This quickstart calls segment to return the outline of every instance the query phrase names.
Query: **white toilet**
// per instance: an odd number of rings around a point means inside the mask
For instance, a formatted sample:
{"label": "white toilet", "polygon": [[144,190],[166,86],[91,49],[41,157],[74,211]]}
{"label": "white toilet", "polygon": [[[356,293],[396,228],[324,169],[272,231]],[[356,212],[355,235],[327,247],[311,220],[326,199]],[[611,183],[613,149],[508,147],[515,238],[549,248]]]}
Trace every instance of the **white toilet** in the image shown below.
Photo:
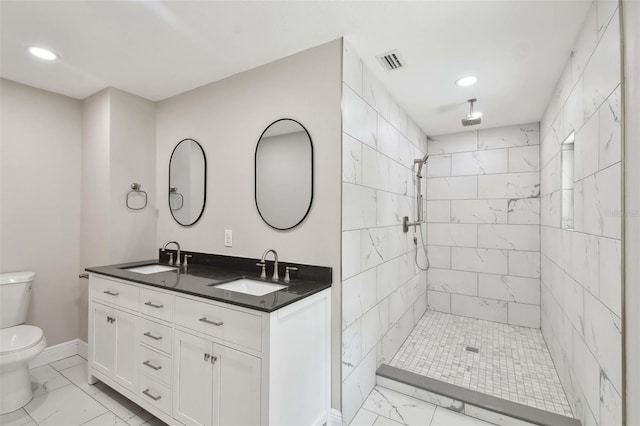
{"label": "white toilet", "polygon": [[31,293],[31,287],[36,273],[30,272],[0,273],[0,381],[2,389],[0,393],[0,415],[19,409],[28,403],[32,398],[32,392],[29,374],[29,363],[46,348],[46,341],[41,328],[29,325],[23,325],[26,319]]}

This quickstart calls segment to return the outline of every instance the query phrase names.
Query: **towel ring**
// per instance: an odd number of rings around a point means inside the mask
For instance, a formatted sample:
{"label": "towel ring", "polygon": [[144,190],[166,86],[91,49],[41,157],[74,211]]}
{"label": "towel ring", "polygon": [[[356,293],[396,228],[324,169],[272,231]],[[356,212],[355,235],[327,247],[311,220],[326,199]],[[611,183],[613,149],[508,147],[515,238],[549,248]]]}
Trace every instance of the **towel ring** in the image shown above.
{"label": "towel ring", "polygon": [[[144,209],[147,205],[148,201],[148,196],[146,192],[142,190],[141,189],[141,184],[137,183],[132,183],[131,186],[131,190],[127,193],[126,200],[126,207],[132,210],[140,210]],[[134,207],[131,206],[130,202],[130,198],[132,193],[136,193],[143,194],[144,196],[144,204],[143,206],[138,208]]]}
{"label": "towel ring", "polygon": [[[183,206],[184,202],[184,198],[182,194],[178,192],[177,193],[177,188],[175,186],[171,186],[169,190],[170,208],[173,211],[180,210]],[[179,200],[179,204],[178,207],[174,207],[171,203],[171,198],[173,195],[176,200]]]}

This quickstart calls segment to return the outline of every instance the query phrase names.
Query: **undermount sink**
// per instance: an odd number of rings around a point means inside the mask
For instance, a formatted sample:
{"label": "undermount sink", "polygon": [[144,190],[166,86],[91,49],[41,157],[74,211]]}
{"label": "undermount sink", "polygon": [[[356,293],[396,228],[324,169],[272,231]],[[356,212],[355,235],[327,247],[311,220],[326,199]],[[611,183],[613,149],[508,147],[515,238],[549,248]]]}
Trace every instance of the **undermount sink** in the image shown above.
{"label": "undermount sink", "polygon": [[127,271],[143,274],[151,274],[164,272],[177,270],[179,268],[164,265],[156,264],[147,265],[129,268],[124,269]]}
{"label": "undermount sink", "polygon": [[275,284],[246,279],[239,279],[234,281],[219,285],[215,285],[215,288],[246,294],[257,296],[261,296],[286,288],[286,285]]}

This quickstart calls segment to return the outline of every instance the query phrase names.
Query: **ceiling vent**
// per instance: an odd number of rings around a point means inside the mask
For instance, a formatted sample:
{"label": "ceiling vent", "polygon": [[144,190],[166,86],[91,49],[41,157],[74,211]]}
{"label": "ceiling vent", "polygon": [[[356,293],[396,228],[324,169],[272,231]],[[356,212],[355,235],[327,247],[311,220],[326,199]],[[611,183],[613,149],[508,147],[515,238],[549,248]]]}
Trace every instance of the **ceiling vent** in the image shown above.
{"label": "ceiling vent", "polygon": [[386,71],[392,71],[401,68],[405,67],[405,61],[398,50],[395,50],[379,55],[376,57]]}

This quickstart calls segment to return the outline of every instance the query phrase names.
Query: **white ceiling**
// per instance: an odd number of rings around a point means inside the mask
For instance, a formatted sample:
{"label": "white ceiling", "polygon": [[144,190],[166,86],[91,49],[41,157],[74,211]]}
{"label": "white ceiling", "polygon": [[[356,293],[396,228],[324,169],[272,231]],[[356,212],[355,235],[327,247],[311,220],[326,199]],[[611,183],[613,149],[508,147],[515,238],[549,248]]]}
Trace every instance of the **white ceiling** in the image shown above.
{"label": "white ceiling", "polygon": [[[476,109],[484,112],[482,128],[538,121],[567,60],[589,6],[589,1],[483,1],[287,1],[283,2],[267,1],[13,1],[1,0],[1,52],[0,73],[4,78],[81,99],[109,86],[157,101],[344,36],[397,100],[429,135],[463,131],[459,118],[467,113],[466,98],[477,97]],[[406,61],[406,68],[386,73],[375,60],[375,55],[399,48]],[[34,44],[48,47],[60,54],[61,61],[49,63],[30,57],[25,48]],[[480,79],[476,86],[464,89],[454,86],[455,78],[472,73]]]}

